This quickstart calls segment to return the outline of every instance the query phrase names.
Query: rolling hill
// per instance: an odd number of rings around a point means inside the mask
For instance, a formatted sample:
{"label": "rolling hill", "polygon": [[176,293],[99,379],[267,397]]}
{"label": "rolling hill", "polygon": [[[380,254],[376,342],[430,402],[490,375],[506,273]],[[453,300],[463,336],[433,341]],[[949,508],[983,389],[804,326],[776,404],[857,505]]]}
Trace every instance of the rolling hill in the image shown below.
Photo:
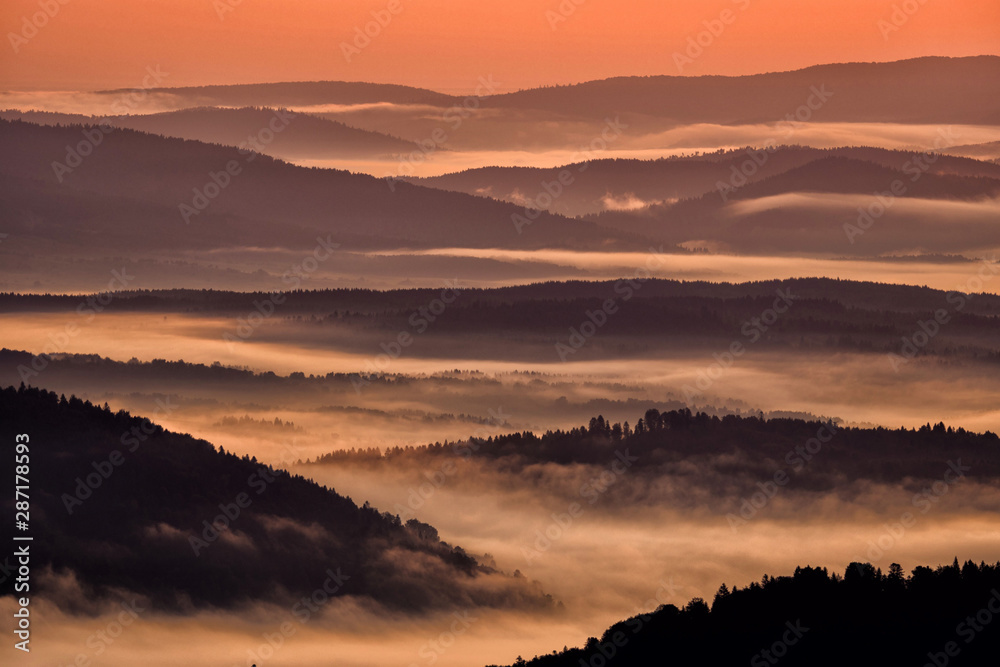
{"label": "rolling hill", "polygon": [[1000,56],[980,56],[961,58],[927,57],[884,63],[848,63],[821,65],[793,71],[739,76],[675,76],[621,77],[572,85],[531,89],[487,98],[486,105],[499,108],[527,108],[594,117],[625,113],[643,114],[684,123],[753,123],[778,121],[810,102],[821,109],[814,120],[825,122],[864,122],[993,124],[1000,109],[1000,87],[988,83],[1000,80]]}
{"label": "rolling hill", "polygon": [[[923,153],[867,147],[821,149],[798,146],[778,146],[764,149],[752,147],[706,154],[650,160],[603,159],[546,169],[523,167],[484,167],[435,177],[406,179],[414,184],[491,197],[520,204],[527,202],[555,213],[577,216],[612,210],[642,209],[648,206],[705,196],[719,198],[720,182],[737,192],[726,197],[744,196],[748,192],[764,192],[749,185],[768,178],[775,192],[801,190],[870,193],[880,184],[885,188],[897,177],[908,179],[921,172],[921,179],[910,191],[910,195],[950,198],[971,198],[991,194],[1000,178],[1000,165],[968,158],[940,155],[931,163]],[[558,183],[562,173],[567,171],[573,180],[559,198],[539,198],[545,183]],[[849,160],[852,168],[843,168]]]}
{"label": "rolling hill", "polygon": [[[284,247],[314,247],[317,234],[334,235],[333,241],[369,248],[443,246],[536,248],[541,247],[604,247],[624,244],[626,236],[591,223],[543,213],[520,233],[513,220],[525,210],[509,204],[336,170],[303,168],[255,153],[227,147],[124,130],[105,133],[97,126],[44,126],[18,121],[0,121],[0,143],[6,147],[0,159],[0,178],[31,180],[39,190],[89,196],[96,207],[111,210],[104,232],[90,235],[92,244],[103,245],[106,251],[136,249],[118,242],[145,227],[140,209],[148,210],[190,248],[217,248],[220,233],[232,234],[226,246],[239,246],[262,237],[285,236]],[[80,218],[72,205],[53,211],[50,198],[32,196],[3,202],[16,231],[39,235],[47,228],[36,223],[39,218],[58,226]],[[108,198],[137,201],[135,218],[122,217]],[[172,222],[162,215],[171,207],[176,213]],[[11,180],[7,190],[17,192],[17,182]]]}
{"label": "rolling hill", "polygon": [[[376,157],[410,153],[418,148],[415,144],[376,132],[354,128],[339,122],[287,110],[258,107],[229,108],[199,107],[170,112],[141,115],[113,116],[101,118],[79,115],[10,111],[0,112],[0,118],[17,119],[45,125],[62,124],[90,125],[104,123],[113,126],[159,135],[233,146],[246,146],[275,157],[290,159]],[[257,138],[262,131],[273,140],[266,143]],[[276,133],[270,129],[275,126],[280,128]]]}
{"label": "rolling hill", "polygon": [[[163,88],[150,88],[149,93],[154,96],[170,96],[185,106],[301,106],[331,104],[342,104],[349,105],[378,103],[415,104],[445,106],[454,103],[452,96],[425,89],[401,85],[335,81],[316,81],[312,82],[286,82]],[[110,97],[116,97],[130,91],[121,89],[98,91]]]}
{"label": "rolling hill", "polygon": [[[379,512],[308,480],[220,450],[204,441],[167,431],[146,419],[23,385],[0,390],[0,421],[6,433],[30,433],[32,530],[32,588],[68,611],[85,611],[103,599],[135,594],[162,610],[241,607],[262,602],[287,604],[324,586],[331,596],[356,596],[402,612],[473,605],[546,608],[552,601],[524,579],[507,576],[480,564],[460,548],[441,543],[431,527]],[[3,507],[13,515],[13,488],[7,487]],[[174,408],[168,402],[160,404],[167,415]],[[9,541],[12,524],[5,531]]]}

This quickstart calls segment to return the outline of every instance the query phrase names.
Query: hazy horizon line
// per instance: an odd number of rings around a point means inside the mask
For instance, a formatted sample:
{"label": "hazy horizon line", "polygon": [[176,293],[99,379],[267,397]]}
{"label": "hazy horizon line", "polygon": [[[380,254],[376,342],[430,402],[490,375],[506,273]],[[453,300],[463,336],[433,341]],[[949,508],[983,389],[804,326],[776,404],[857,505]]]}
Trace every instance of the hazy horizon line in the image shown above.
{"label": "hazy horizon line", "polygon": [[[701,74],[693,75],[664,73],[658,74],[620,74],[606,77],[581,79],[570,83],[548,83],[489,94],[484,97],[498,97],[509,94],[535,90],[570,87],[620,79],[650,79],[654,78],[673,79],[742,79],[752,77],[796,73],[818,68],[859,65],[889,65],[926,60],[969,60],[985,58],[1000,58],[1000,53],[982,53],[977,55],[953,56],[931,54],[894,60],[818,62],[807,66],[790,69],[762,71],[749,74]],[[443,89],[426,87],[392,81],[331,79],[278,79],[278,80],[229,83],[214,83],[195,85],[181,85],[150,88],[148,92],[157,92],[224,87],[232,88],[286,84],[304,84],[333,83],[398,87],[456,97],[462,96],[457,87],[454,92],[447,92]],[[17,93],[21,92],[52,93],[112,94],[132,90],[126,87],[91,89],[15,88],[3,87],[0,93]]]}

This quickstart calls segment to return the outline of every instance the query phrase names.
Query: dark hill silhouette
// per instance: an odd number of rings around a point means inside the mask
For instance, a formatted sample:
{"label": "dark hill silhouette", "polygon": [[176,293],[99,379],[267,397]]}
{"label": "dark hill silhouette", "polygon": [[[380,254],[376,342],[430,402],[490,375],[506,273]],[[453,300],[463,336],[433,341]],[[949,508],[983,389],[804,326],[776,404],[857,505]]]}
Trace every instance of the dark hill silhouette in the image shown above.
{"label": "dark hill silhouette", "polygon": [[[382,514],[301,477],[214,449],[208,442],[164,430],[150,421],[22,385],[0,390],[0,423],[5,433],[30,433],[32,544],[33,590],[68,611],[86,611],[88,603],[124,592],[147,599],[158,609],[231,608],[259,602],[289,603],[320,588],[331,571],[343,575],[335,594],[367,597],[380,604],[403,611],[466,606],[545,608],[552,602],[523,578],[509,577],[479,564],[461,549],[438,541],[423,524],[401,525],[398,517]],[[3,510],[13,516],[12,478],[5,483]],[[59,577],[74,577],[80,592],[59,584]],[[473,581],[490,577],[494,585],[476,586]],[[2,592],[9,594],[14,580],[9,579]],[[3,529],[10,543],[12,522]],[[42,575],[50,567],[54,576]]]}
{"label": "dark hill silhouette", "polygon": [[[775,122],[793,113],[810,98],[811,86],[825,86],[834,95],[824,103],[817,121],[996,124],[1000,115],[1000,89],[993,83],[1000,79],[1000,56],[977,56],[960,58],[927,57],[891,62],[825,64],[792,71],[736,76],[674,76],[618,77],[569,85],[544,87],[482,97],[484,107],[548,111],[572,117],[602,118],[607,115],[634,113],[685,123],[742,123]],[[407,86],[353,82],[322,81],[247,84],[151,89],[152,94],[183,106],[283,106],[380,103],[430,105],[444,108],[462,102],[459,97]],[[100,92],[112,96],[128,91],[113,90]]]}
{"label": "dark hill silhouette", "polygon": [[[724,178],[713,191],[671,204],[657,204],[638,211],[606,211],[588,218],[605,226],[675,244],[711,242],[727,251],[745,253],[834,253],[846,255],[915,254],[937,252],[983,256],[1000,241],[1000,228],[990,222],[989,200],[1000,194],[1000,178],[993,174],[996,164],[961,159],[942,165],[940,172],[920,169],[913,154],[904,162],[905,153],[865,149],[859,155],[874,154],[875,160],[857,159],[845,149],[819,152],[822,157],[754,182]],[[884,219],[880,212],[865,224],[874,231],[855,245],[858,234],[847,235],[848,228],[859,231],[859,209],[889,209],[876,198],[879,194],[893,206],[898,199],[919,199],[979,202],[985,206],[942,214],[940,206],[925,201],[911,207],[895,206]],[[745,209],[733,205],[775,195],[804,193],[834,195],[859,195],[860,199],[774,199]]]}
{"label": "dark hill silhouette", "polygon": [[[561,172],[568,171],[574,179],[563,195],[553,200],[546,210],[565,215],[597,214],[609,207],[605,198],[633,195],[641,202],[652,203],[681,199],[697,198],[704,194],[718,198],[718,183],[734,183],[733,171],[750,162],[752,166],[742,169],[748,185],[814,163],[813,172],[806,171],[800,176],[802,185],[816,191],[857,192],[870,193],[873,189],[898,177],[909,181],[917,164],[929,164],[927,177],[941,174],[965,177],[986,177],[1000,180],[1000,165],[967,158],[942,156],[932,163],[919,162],[921,153],[866,147],[820,149],[798,146],[779,146],[766,151],[752,147],[706,154],[644,161],[616,159],[597,160],[549,169],[521,167],[484,167],[433,177],[407,179],[414,183],[448,190],[489,196],[508,201],[517,201],[525,197],[534,200],[542,190],[543,182],[556,182]],[[995,184],[984,182],[973,184],[956,179],[912,189],[914,195],[953,198],[973,197],[992,190]],[[888,177],[886,173],[839,168],[844,164],[829,158],[839,158],[865,162],[898,172]],[[790,178],[785,187],[794,191],[796,181]],[[810,174],[816,181],[805,179]]]}
{"label": "dark hill silhouette", "polygon": [[342,123],[302,113],[292,115],[286,110],[260,107],[224,108],[200,107],[156,114],[117,116],[99,118],[80,115],[9,111],[0,113],[0,117],[48,125],[57,124],[95,124],[103,122],[113,126],[166,136],[234,146],[246,145],[248,137],[255,136],[277,116],[291,118],[290,122],[266,145],[259,144],[262,152],[280,158],[324,158],[373,157],[409,153],[419,149],[416,144],[383,134],[351,127]]}
{"label": "dark hill silhouette", "polygon": [[[68,253],[88,250],[130,254],[152,248],[170,251],[227,247],[234,244],[267,247],[287,245],[291,239],[301,239],[300,245],[315,244],[315,229],[297,225],[272,226],[218,214],[210,208],[198,215],[198,225],[184,226],[176,205],[130,198],[126,192],[120,196],[99,194],[42,182],[38,180],[2,174],[0,178],[0,202],[9,232],[41,241],[48,253],[63,249]],[[343,242],[368,240],[347,236]]]}
{"label": "dark hill silhouette", "polygon": [[35,110],[22,110],[13,108],[0,111],[0,118],[7,120],[22,120],[43,125],[53,125],[92,124],[98,121],[93,118],[84,114]]}
{"label": "dark hill silhouette", "polygon": [[[158,96],[170,96],[182,102],[186,106],[298,106],[332,104],[360,104],[386,102],[397,104],[420,104],[440,106],[452,105],[455,97],[425,89],[402,85],[359,82],[325,81],[219,85],[149,89],[150,94]],[[119,89],[98,91],[110,97],[116,97],[130,91]]]}
{"label": "dark hill silhouette", "polygon": [[[864,480],[892,484],[939,478],[946,461],[963,461],[971,467],[964,475],[989,482],[1000,478],[1000,439],[993,433],[978,434],[945,426],[928,424],[917,429],[850,428],[823,421],[782,418],[767,419],[735,415],[715,416],[685,409],[662,412],[652,408],[636,419],[634,431],[622,424],[614,424],[597,415],[588,425],[569,430],[548,431],[541,435],[525,432],[473,439],[467,445],[459,443],[388,449],[380,461],[387,465],[439,466],[435,459],[452,457],[457,449],[474,448],[477,457],[493,461],[506,472],[516,474],[539,464],[578,465],[604,465],[614,452],[627,451],[637,459],[629,464],[633,473],[668,474],[681,466],[698,470],[700,479],[726,480],[730,485],[744,479],[766,479],[770,465],[781,465],[786,455],[824,429],[833,436],[824,446],[822,471],[805,467],[796,474],[795,489],[825,491],[835,487],[835,480]],[[311,461],[316,465],[352,459],[351,452],[337,451]],[[722,483],[715,493],[721,497],[728,493]],[[353,455],[368,460],[369,452],[359,452]]]}
{"label": "dark hill silhouette", "polygon": [[776,122],[808,102],[812,87],[824,86],[832,95],[815,115],[814,120],[825,122],[865,122],[994,124],[1000,107],[1000,56],[978,56],[962,58],[927,57],[886,63],[849,63],[820,65],[794,71],[740,76],[674,76],[622,77],[578,84],[526,90],[488,98],[487,105],[503,108],[527,108],[594,117],[630,112],[670,119],[682,123],[737,123]]}
{"label": "dark hill silhouette", "polygon": [[[790,289],[799,299],[836,304],[836,309],[856,315],[871,311],[882,319],[889,313],[905,314],[911,320],[946,303],[948,292],[922,286],[820,278],[796,278],[792,279],[726,283],[649,279],[634,293],[630,301],[645,304],[640,307],[652,314],[657,308],[651,304],[664,300],[715,301],[739,307],[736,302],[773,299],[777,289]],[[287,292],[281,309],[292,314],[320,314],[337,310],[366,316],[393,312],[408,313],[433,299],[441,291],[433,288],[384,290],[345,288],[324,290],[294,290]],[[115,299],[105,307],[110,312],[149,312],[240,313],[253,308],[253,301],[267,296],[266,292],[176,289],[172,290],[127,290],[115,292]],[[520,306],[532,302],[543,302],[548,309],[556,301],[572,302],[569,308],[579,310],[582,303],[606,298],[617,283],[613,281],[565,281],[491,288],[465,288],[453,307],[477,309],[493,306]],[[0,312],[55,312],[76,308],[80,296],[0,292]],[[985,321],[1000,314],[1000,296],[984,292],[963,303],[962,314],[983,316]],[[540,323],[531,318],[511,321],[511,326],[531,327]]]}
{"label": "dark hill silhouette", "polygon": [[[610,206],[607,199],[634,195],[639,201],[650,204],[698,196],[715,188],[717,182],[730,178],[732,167],[748,159],[744,151],[730,151],[723,157],[713,155],[695,158],[669,158],[646,161],[639,160],[607,159],[567,165],[549,169],[524,167],[484,167],[433,177],[407,179],[413,183],[447,190],[492,197],[506,201],[523,202],[526,198],[532,206],[539,208],[550,201],[547,211],[576,216],[604,211]],[[782,150],[770,158],[753,180],[766,175],[779,173],[807,161],[811,158],[806,153],[796,154],[789,150]],[[558,198],[537,200],[544,191],[543,184],[557,182],[562,172],[569,172],[573,178],[572,185]]]}
{"label": "dark hill silhouette", "polygon": [[[194,206],[198,193],[213,185],[211,174],[225,171],[229,161],[237,162],[241,169],[211,201],[203,200],[204,210],[227,220],[238,233],[230,245],[240,245],[239,233],[255,234],[299,228],[313,230],[299,243],[313,247],[317,233],[372,247],[426,246],[505,247],[603,247],[623,242],[624,234],[605,230],[593,223],[543,214],[519,235],[511,217],[524,211],[514,205],[397,182],[392,189],[385,180],[338,170],[304,168],[229,147],[152,135],[129,130],[116,130],[102,137],[101,142],[72,172],[62,173],[63,187],[105,197],[125,198],[176,209],[175,233],[184,235],[201,225],[211,225],[211,218],[200,213],[184,221],[180,205]],[[84,132],[102,134],[99,128],[41,126],[26,122],[0,120],[0,143],[5,147],[0,159],[0,175],[34,179],[48,186],[60,185],[52,164],[66,159],[67,148],[85,141]],[[94,238],[110,252],[116,251],[116,237],[109,235]],[[142,226],[142,220],[132,220],[131,225]]]}
{"label": "dark hill silhouette", "polygon": [[[868,194],[881,191],[889,191],[893,181],[899,179],[906,187],[903,196],[936,199],[959,199],[972,200],[997,196],[1000,192],[1000,171],[995,178],[946,174],[924,173],[916,180],[912,180],[914,174],[900,171],[878,163],[837,155],[830,155],[738,189],[727,196],[731,199],[750,199],[792,192],[819,192],[848,194],[855,193]],[[701,198],[715,205],[723,203],[717,193],[707,193]]]}
{"label": "dark hill silhouette", "polygon": [[[968,297],[924,287],[811,278],[734,284],[648,280],[627,302],[621,301],[616,314],[579,354],[592,358],[648,357],[653,351],[704,350],[714,352],[741,338],[744,324],[773,305],[778,289],[797,296],[794,306],[755,343],[755,349],[825,354],[830,350],[853,350],[869,353],[900,353],[901,338],[911,338],[920,323],[934,320],[935,312],[945,307],[951,313],[947,324],[915,354],[986,364],[1000,362],[1000,350],[994,334],[1000,307],[1000,297],[986,293]],[[534,353],[551,360],[554,342],[567,335],[567,322],[579,322],[580,314],[597,310],[614,291],[616,282],[568,282],[489,289],[465,289],[434,326],[422,335],[425,355],[452,350],[459,340],[479,339],[485,359],[518,359]],[[294,331],[295,323],[309,321],[312,331],[354,333],[339,338],[336,348],[364,353],[373,350],[372,331],[391,336],[404,329],[411,314],[440,294],[439,290],[423,289],[382,291],[355,289],[286,292],[279,314]],[[255,309],[254,303],[268,299],[268,293],[179,290],[118,292],[105,310],[110,313],[186,314],[207,318],[243,316]],[[81,297],[0,293],[0,312],[8,314],[43,312],[74,314]],[[14,360],[7,365],[8,383],[17,380]],[[337,382],[350,387],[346,373]]]}
{"label": "dark hill silhouette", "polygon": [[865,563],[850,563],[842,575],[807,566],[797,567],[791,576],[764,576],[761,582],[731,589],[723,584],[711,604],[697,597],[680,609],[672,604],[612,625],[601,638],[588,638],[585,646],[517,662],[514,667],[563,667],[598,666],[659,667],[663,665],[775,665],[819,667],[850,665],[881,667],[885,665],[987,666],[995,664],[1000,650],[1000,635],[995,626],[1000,605],[1000,563],[959,563],[957,557],[951,565],[935,567],[917,566],[908,577],[896,563],[886,573]]}

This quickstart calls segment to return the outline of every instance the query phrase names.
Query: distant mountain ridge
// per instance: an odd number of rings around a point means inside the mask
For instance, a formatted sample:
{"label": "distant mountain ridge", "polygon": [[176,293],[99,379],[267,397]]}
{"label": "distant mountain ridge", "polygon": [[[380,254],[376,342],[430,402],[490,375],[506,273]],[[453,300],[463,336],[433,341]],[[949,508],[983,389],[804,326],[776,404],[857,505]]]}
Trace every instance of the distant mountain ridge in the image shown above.
{"label": "distant mountain ridge", "polygon": [[[72,114],[51,114],[43,112],[0,111],[0,118],[11,120],[18,119],[43,125],[66,124],[90,125],[102,124],[165,136],[236,146],[257,144],[257,150],[264,150],[271,155],[288,159],[374,157],[409,153],[419,149],[416,144],[380,133],[351,127],[342,123],[306,114],[294,113],[282,108],[249,107],[233,108],[197,107],[177,111],[140,115],[97,117]],[[263,145],[256,137],[264,130],[272,132],[272,140]],[[270,129],[274,118],[281,119],[280,131],[275,132]]]}
{"label": "distant mountain ridge", "polygon": [[[672,119],[678,122],[744,123],[773,122],[791,116],[815,94],[813,88],[830,93],[814,116],[813,121],[998,124],[1000,112],[1000,56],[941,57],[931,56],[890,62],[821,64],[797,70],[736,76],[676,76],[620,77],[480,96],[483,107],[545,110],[590,118],[619,113],[634,113]],[[462,101],[464,97],[401,85],[332,81],[224,85],[151,89],[153,95],[173,97],[185,106],[218,105],[245,106],[300,106],[331,104],[418,104],[446,108]],[[119,89],[100,93],[121,94]]]}
{"label": "distant mountain ridge", "polygon": [[[434,177],[405,179],[411,183],[515,202],[527,198],[536,207],[548,203],[547,210],[564,215],[582,215],[609,210],[632,203],[636,209],[683,199],[741,197],[760,190],[750,186],[765,179],[773,179],[771,189],[792,191],[800,189],[869,193],[881,187],[886,188],[897,176],[908,181],[918,173],[922,177],[909,194],[947,198],[968,198],[992,194],[995,183],[1000,183],[1000,164],[942,154],[930,161],[920,152],[857,146],[827,149],[794,146],[755,147],[652,160],[602,159],[545,169],[526,167],[482,167]],[[549,200],[537,198],[542,183],[556,181],[564,170],[573,175],[573,183],[560,197]],[[847,159],[861,169],[840,169]]]}
{"label": "distant mountain ridge", "polygon": [[[38,229],[38,219],[57,226],[77,217],[75,209],[51,213],[47,197],[19,197],[17,183],[28,179],[54,196],[81,196],[132,199],[140,207],[174,208],[176,216],[155,215],[154,235],[179,234],[189,248],[219,247],[220,232],[232,233],[226,245],[252,245],[258,238],[285,234],[286,247],[298,237],[299,246],[313,247],[318,234],[335,236],[331,242],[367,247],[469,246],[474,247],[606,247],[629,243],[627,234],[603,229],[595,224],[542,213],[520,234],[513,220],[525,210],[515,205],[337,170],[298,167],[260,154],[195,141],[167,138],[120,128],[107,134],[97,127],[35,125],[21,121],[0,120],[0,143],[6,147],[0,158],[0,183],[7,179],[17,206],[9,206],[12,227],[28,234]],[[106,205],[113,223],[99,240],[108,250],[118,244],[112,230],[120,229],[124,237],[143,227],[143,217],[121,219],[114,206]],[[72,158],[79,145],[84,155]]]}
{"label": "distant mountain ridge", "polygon": [[[426,89],[404,85],[361,82],[329,81],[301,81],[266,83],[232,84],[150,89],[149,93],[155,95],[169,95],[193,101],[200,105],[266,106],[332,104],[361,104],[385,102],[400,104],[450,104],[456,97]],[[127,88],[96,91],[102,95],[116,96],[127,92]]]}
{"label": "distant mountain ridge", "polygon": [[772,122],[794,116],[800,107],[809,104],[814,112],[809,114],[814,122],[993,123],[1000,108],[1000,86],[987,83],[1000,81],[1000,56],[976,56],[961,58],[927,57],[884,63],[851,63],[819,65],[793,71],[737,76],[673,76],[623,77],[548,88],[537,88],[494,96],[487,100],[488,106],[543,109],[589,116],[629,112],[665,117],[684,123],[741,123]]}

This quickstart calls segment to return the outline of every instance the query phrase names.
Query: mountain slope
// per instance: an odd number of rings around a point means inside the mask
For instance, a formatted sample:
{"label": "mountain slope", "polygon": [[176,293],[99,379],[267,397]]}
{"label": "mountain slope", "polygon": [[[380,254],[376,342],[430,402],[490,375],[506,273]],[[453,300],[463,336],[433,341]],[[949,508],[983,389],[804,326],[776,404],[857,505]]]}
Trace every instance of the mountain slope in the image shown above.
{"label": "mountain slope", "polygon": [[[144,419],[24,386],[0,390],[0,427],[13,443],[13,433],[30,434],[31,516],[33,588],[65,609],[85,610],[89,603],[123,593],[138,595],[158,608],[236,607],[262,601],[286,603],[313,592],[332,576],[337,589],[328,593],[369,598],[376,603],[401,610],[468,605],[546,607],[550,602],[523,579],[507,577],[479,564],[459,548],[442,543],[423,524],[401,525],[398,518],[361,506],[309,480],[213,449],[209,443],[165,430]],[[13,489],[5,486],[4,513],[13,516]],[[167,414],[177,407],[167,401],[160,404]]]}
{"label": "mountain slope", "polygon": [[[831,253],[835,256],[894,254],[914,255],[940,253],[988,256],[1000,246],[1000,226],[996,225],[1000,177],[958,175],[948,170],[938,174],[914,157],[899,168],[885,166],[893,161],[882,159],[883,164],[827,152],[825,156],[755,182],[727,179],[699,197],[633,211],[607,211],[588,218],[600,224],[677,245],[747,253]],[[978,162],[987,173],[993,165]]]}
{"label": "mountain slope", "polygon": [[[353,105],[375,103],[449,105],[453,103],[454,97],[426,89],[401,85],[335,81],[315,81],[311,82],[288,82],[161,88],[150,89],[149,93],[154,96],[166,96],[179,101],[185,106],[298,106],[333,104]],[[131,91],[117,89],[98,92],[111,97],[116,97]]]}
{"label": "mountain slope", "polygon": [[[519,234],[513,218],[525,212],[514,205],[336,170],[301,168],[259,154],[192,141],[159,137],[130,130],[117,130],[105,135],[99,128],[41,126],[19,121],[0,121],[0,143],[6,148],[0,158],[0,175],[37,180],[47,186],[58,186],[105,197],[121,197],[177,209],[175,232],[185,234],[196,226],[214,224],[205,211],[228,220],[237,231],[257,234],[264,230],[312,230],[296,244],[313,247],[317,233],[337,236],[333,240],[378,247],[445,245],[467,247],[597,247],[621,241],[623,234],[604,230],[593,223],[543,214]],[[115,248],[115,237],[104,235],[99,240]],[[78,147],[87,156],[73,158]],[[56,163],[71,166],[54,169]]]}
{"label": "mountain slope", "polygon": [[993,124],[1000,107],[1000,56],[978,56],[963,58],[928,57],[887,63],[852,63],[821,65],[794,71],[740,76],[678,76],[622,77],[571,85],[526,90],[487,98],[486,105],[501,108],[529,108],[595,117],[629,112],[672,119],[680,123],[744,123],[781,121],[812,99],[816,121]]}
{"label": "mountain slope", "polygon": [[[0,118],[17,119],[40,124],[94,124],[103,122],[113,126],[166,136],[234,146],[247,146],[278,158],[324,158],[371,157],[412,152],[418,148],[415,144],[383,134],[359,129],[331,120],[285,110],[256,107],[230,108],[199,107],[170,112],[142,115],[115,116],[100,118],[78,115],[7,111],[0,114]],[[256,138],[263,131],[274,138],[265,143]],[[280,127],[279,131],[273,132],[271,127]]]}
{"label": "mountain slope", "polygon": [[[904,184],[903,196],[936,199],[973,200],[997,196],[1000,192],[1000,178],[943,174],[924,172],[912,160],[906,172],[876,163],[838,155],[830,155],[741,188],[728,195],[732,199],[750,199],[794,192],[815,192],[871,194],[877,192],[890,192],[894,181],[898,180]],[[703,198],[714,203],[721,201],[716,193],[708,193]]]}
{"label": "mountain slope", "polygon": [[[543,87],[479,97],[483,108],[547,111],[571,117],[599,118],[617,114],[638,114],[685,123],[748,123],[780,121],[808,102],[814,88],[833,95],[823,100],[814,121],[996,124],[1000,114],[1000,56],[926,57],[892,62],[834,63],[790,71],[738,76],[674,76],[618,77],[570,85]],[[162,104],[181,106],[289,106],[378,104],[423,105],[445,108],[461,102],[463,98],[409,86],[331,81],[226,85],[150,89],[150,95]],[[100,93],[116,97],[128,91],[113,90]]]}
{"label": "mountain slope", "polygon": [[[550,212],[574,216],[632,207],[638,209],[648,205],[701,196],[706,193],[717,193],[720,184],[753,183],[803,166],[809,163],[835,157],[861,160],[906,173],[900,175],[908,179],[926,166],[929,175],[947,174],[956,176],[1000,178],[1000,165],[971,159],[941,155],[931,164],[918,153],[867,147],[820,149],[798,146],[779,146],[764,150],[752,147],[708,154],[644,161],[616,159],[597,160],[549,169],[522,167],[483,167],[435,177],[406,179],[413,183],[447,190],[494,197],[506,201],[544,205]],[[559,198],[538,198],[546,183],[556,182],[563,171],[568,171],[574,180]],[[839,180],[849,179],[852,191],[868,193],[882,181],[870,186],[858,175],[846,173]],[[970,189],[955,181],[956,191],[943,196],[962,197]],[[814,169],[822,171],[827,164],[831,167],[830,180],[838,176],[831,161],[818,163]],[[820,183],[828,176],[817,174]],[[886,187],[895,176],[884,180]]]}
{"label": "mountain slope", "polygon": [[821,667],[850,664],[875,667],[889,664],[992,665],[1000,648],[1000,635],[987,626],[1000,602],[1000,564],[958,563],[957,557],[951,566],[916,567],[908,578],[897,563],[884,573],[865,563],[851,563],[842,575],[829,573],[825,568],[797,567],[791,576],[769,577],[742,588],[721,587],[710,607],[703,599],[695,598],[682,609],[670,604],[613,625],[599,638],[590,638],[584,646],[516,663],[520,667],[575,667],[589,665],[641,667],[667,665],[777,665]]}

